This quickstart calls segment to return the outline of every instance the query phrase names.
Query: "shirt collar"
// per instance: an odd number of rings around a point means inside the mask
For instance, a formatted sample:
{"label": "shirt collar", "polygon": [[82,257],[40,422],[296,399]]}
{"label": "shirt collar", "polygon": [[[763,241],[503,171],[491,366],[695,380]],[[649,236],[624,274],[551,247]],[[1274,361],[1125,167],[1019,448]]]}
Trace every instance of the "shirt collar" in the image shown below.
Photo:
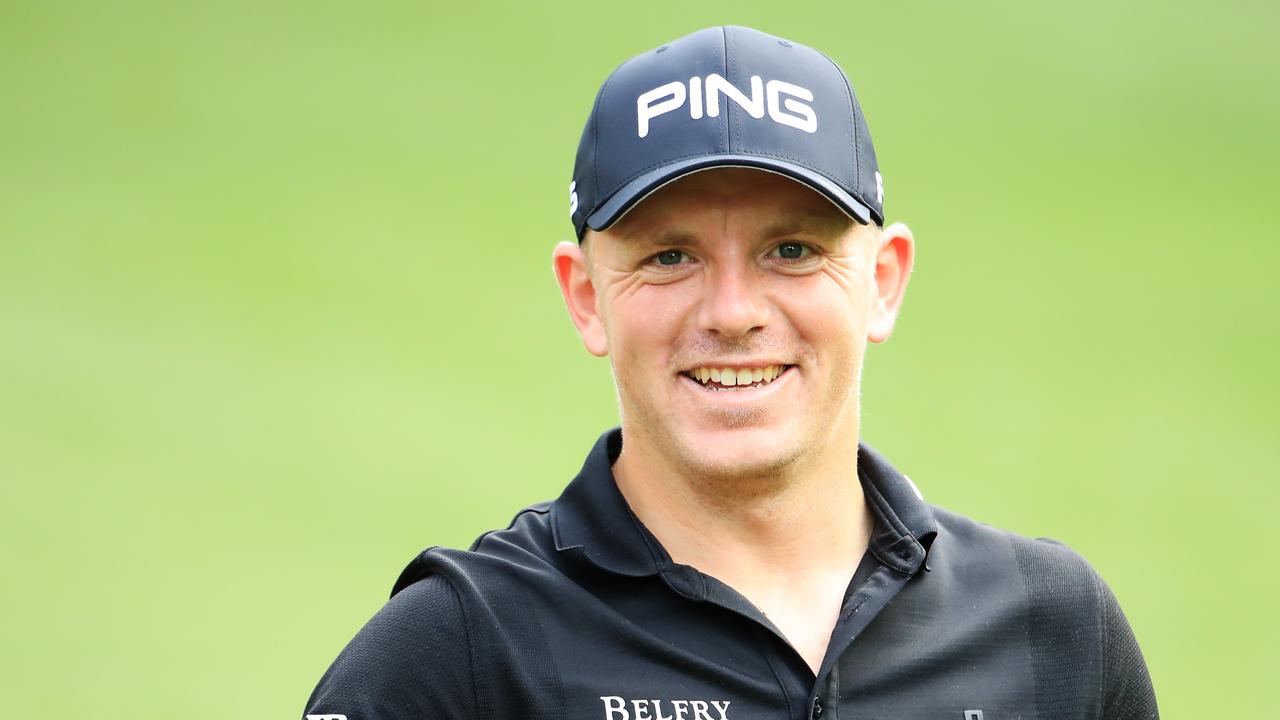
{"label": "shirt collar", "polygon": [[859,443],[858,456],[858,472],[867,502],[875,518],[875,525],[868,549],[885,565],[900,573],[910,576],[924,569],[928,551],[938,532],[932,510],[912,481],[898,470],[876,451],[864,443]]}
{"label": "shirt collar", "polygon": [[621,428],[615,428],[601,435],[591,450],[578,474],[551,507],[551,523],[556,549],[561,552],[576,553],[605,570],[628,576],[643,576],[657,573],[659,552],[656,542],[633,514],[617,486],[611,468],[622,450]]}
{"label": "shirt collar", "polygon": [[[614,480],[611,467],[622,449],[621,428],[615,428],[601,435],[588,455],[580,471],[551,508],[551,524],[556,550],[576,554],[605,570],[626,576],[642,576],[655,574],[670,562],[667,554],[631,511]],[[932,511],[912,482],[869,446],[859,443],[858,472],[868,505],[876,521],[868,549],[880,562],[899,573],[912,576],[923,568],[928,549],[937,533]]]}

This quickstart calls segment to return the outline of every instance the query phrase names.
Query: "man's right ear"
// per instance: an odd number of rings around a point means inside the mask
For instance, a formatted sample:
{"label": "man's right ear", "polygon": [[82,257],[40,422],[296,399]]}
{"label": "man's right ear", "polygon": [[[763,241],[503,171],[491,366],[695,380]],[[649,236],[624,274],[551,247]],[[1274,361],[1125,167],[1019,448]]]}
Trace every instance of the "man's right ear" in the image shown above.
{"label": "man's right ear", "polygon": [[603,323],[596,304],[596,291],[589,271],[588,260],[580,245],[565,241],[558,243],[553,252],[553,268],[570,316],[587,350],[594,355],[600,357],[607,355],[607,343]]}

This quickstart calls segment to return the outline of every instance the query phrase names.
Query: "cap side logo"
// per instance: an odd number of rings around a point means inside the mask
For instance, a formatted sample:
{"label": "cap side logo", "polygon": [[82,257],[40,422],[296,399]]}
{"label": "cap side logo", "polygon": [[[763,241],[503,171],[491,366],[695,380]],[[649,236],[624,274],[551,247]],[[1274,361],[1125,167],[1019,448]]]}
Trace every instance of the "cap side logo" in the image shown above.
{"label": "cap side logo", "polygon": [[576,192],[576,181],[572,181],[569,186],[570,200],[569,214],[571,218],[578,208],[579,202],[578,195]]}
{"label": "cap side logo", "polygon": [[763,119],[767,114],[770,120],[811,134],[817,132],[818,118],[811,104],[815,97],[809,89],[780,80],[763,81],[759,75],[750,77],[750,96],[718,74],[713,73],[704,77],[693,77],[687,82],[673,81],[639,94],[636,101],[638,137],[644,138],[649,135],[651,121],[660,116],[678,110],[688,102],[690,120],[698,120],[704,117],[719,117],[722,96],[738,105],[752,118]]}

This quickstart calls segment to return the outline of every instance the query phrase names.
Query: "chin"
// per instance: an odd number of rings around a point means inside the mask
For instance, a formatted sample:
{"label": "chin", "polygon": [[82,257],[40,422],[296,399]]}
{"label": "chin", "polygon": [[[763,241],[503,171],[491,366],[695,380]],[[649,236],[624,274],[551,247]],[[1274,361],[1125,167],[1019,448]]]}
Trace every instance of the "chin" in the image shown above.
{"label": "chin", "polygon": [[684,432],[676,431],[675,443],[690,474],[711,478],[733,479],[738,478],[767,478],[777,476],[796,463],[804,452],[800,443],[790,441],[790,434],[773,427],[725,428]]}

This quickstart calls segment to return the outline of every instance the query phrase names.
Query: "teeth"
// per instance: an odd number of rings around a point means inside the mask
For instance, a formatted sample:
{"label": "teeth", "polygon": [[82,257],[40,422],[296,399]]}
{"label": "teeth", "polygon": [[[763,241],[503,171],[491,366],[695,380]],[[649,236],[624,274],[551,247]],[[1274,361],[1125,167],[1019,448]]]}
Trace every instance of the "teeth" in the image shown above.
{"label": "teeth", "polygon": [[778,365],[772,365],[761,368],[743,368],[745,369],[700,367],[687,372],[690,376],[704,384],[713,382],[724,387],[746,386],[758,383],[768,384],[777,378],[784,370],[786,366]]}

